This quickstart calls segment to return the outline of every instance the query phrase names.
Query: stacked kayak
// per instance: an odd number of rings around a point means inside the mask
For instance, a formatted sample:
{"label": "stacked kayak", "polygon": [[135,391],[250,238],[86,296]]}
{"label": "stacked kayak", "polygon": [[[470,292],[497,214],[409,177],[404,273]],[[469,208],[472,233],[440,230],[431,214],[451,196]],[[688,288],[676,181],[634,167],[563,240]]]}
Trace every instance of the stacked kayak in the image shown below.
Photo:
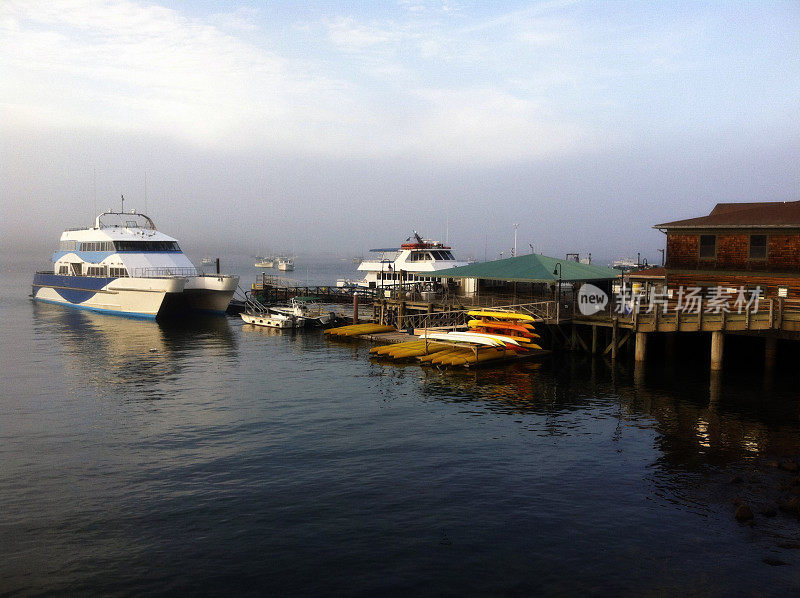
{"label": "stacked kayak", "polygon": [[468,331],[427,331],[420,335],[420,340],[372,348],[370,352],[373,356],[387,357],[397,360],[415,359],[419,362],[435,365],[466,366],[477,363],[491,361],[541,351],[541,346],[534,341],[541,337],[535,332],[534,319],[526,314],[511,312],[495,312],[488,309],[468,312],[474,318],[468,322]]}
{"label": "stacked kayak", "polygon": [[468,327],[470,332],[493,336],[501,338],[506,337],[506,343],[510,339],[522,348],[522,352],[534,349],[541,350],[541,346],[535,343],[541,336],[535,332],[534,318],[530,315],[513,312],[497,312],[489,310],[476,310],[467,313],[475,319],[468,320]]}

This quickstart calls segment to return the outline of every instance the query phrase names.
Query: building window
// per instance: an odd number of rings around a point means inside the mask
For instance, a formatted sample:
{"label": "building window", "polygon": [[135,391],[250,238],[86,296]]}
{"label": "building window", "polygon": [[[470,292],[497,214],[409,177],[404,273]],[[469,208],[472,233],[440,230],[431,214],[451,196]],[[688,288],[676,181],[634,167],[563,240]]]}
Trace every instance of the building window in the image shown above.
{"label": "building window", "polygon": [[700,259],[714,259],[716,256],[716,235],[700,235],[700,242],[699,255]]}
{"label": "building window", "polygon": [[766,235],[750,235],[750,243],[749,258],[752,260],[762,260],[767,258],[767,239]]}

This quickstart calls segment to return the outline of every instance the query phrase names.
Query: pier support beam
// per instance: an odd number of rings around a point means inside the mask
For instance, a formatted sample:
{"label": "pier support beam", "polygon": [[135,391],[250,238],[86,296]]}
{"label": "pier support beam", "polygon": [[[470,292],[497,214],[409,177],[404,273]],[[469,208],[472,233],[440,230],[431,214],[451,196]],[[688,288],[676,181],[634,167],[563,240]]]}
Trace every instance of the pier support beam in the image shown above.
{"label": "pier support beam", "polygon": [[636,332],[635,341],[635,361],[639,362],[643,362],[646,358],[647,338],[647,334],[640,332]]}
{"label": "pier support beam", "polygon": [[717,371],[722,369],[724,342],[724,335],[722,331],[713,331],[711,334],[711,370]]}
{"label": "pier support beam", "polygon": [[592,331],[591,354],[596,355],[598,351],[598,326],[592,326]]}

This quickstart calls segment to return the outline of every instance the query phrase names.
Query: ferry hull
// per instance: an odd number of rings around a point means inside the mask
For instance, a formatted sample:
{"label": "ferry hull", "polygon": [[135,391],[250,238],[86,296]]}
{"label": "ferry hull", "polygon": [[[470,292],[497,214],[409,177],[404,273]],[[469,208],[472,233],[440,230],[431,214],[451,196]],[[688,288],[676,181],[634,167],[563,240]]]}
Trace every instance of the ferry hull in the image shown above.
{"label": "ferry hull", "polygon": [[159,314],[167,294],[182,292],[186,278],[119,278],[72,276],[36,273],[32,287],[32,295],[35,300],[81,309],[139,317],[154,318]]}
{"label": "ferry hull", "polygon": [[189,277],[182,292],[168,295],[163,309],[164,313],[173,313],[191,311],[218,313],[225,313],[229,304],[238,285],[238,276],[204,276],[202,277]]}
{"label": "ferry hull", "polygon": [[76,308],[146,318],[175,316],[195,311],[203,312],[224,313],[238,284],[238,276],[226,276],[139,278],[120,278],[69,276],[44,273],[36,273],[31,293],[35,300]]}

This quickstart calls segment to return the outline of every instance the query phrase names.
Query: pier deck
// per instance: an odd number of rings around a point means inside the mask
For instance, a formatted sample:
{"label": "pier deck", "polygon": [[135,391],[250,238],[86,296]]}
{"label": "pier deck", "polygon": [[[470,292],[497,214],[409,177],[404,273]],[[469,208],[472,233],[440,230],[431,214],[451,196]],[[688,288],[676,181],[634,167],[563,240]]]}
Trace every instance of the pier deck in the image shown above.
{"label": "pier deck", "polygon": [[[800,301],[770,298],[761,301],[756,309],[737,312],[709,309],[702,301],[696,311],[688,313],[672,308],[667,310],[623,315],[613,315],[607,312],[591,316],[574,315],[570,323],[571,329],[568,334],[558,326],[552,327],[557,331],[555,337],[564,345],[573,350],[583,350],[595,354],[611,354],[612,360],[616,358],[617,352],[630,342],[634,347],[635,361],[645,361],[648,337],[656,332],[668,339],[678,333],[711,333],[711,370],[719,370],[722,365],[725,334],[746,335],[765,338],[765,364],[771,368],[776,356],[777,339],[800,340]],[[586,341],[580,331],[591,328],[591,341]]]}

